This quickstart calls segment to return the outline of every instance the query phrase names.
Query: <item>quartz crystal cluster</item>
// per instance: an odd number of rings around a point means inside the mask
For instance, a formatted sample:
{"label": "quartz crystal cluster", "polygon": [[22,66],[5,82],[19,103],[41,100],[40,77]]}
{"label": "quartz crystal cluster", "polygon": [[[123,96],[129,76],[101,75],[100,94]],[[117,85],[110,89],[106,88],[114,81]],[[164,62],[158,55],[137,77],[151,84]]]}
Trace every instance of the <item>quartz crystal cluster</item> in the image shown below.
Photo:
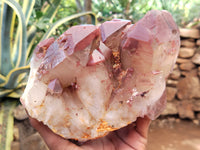
{"label": "quartz crystal cluster", "polygon": [[58,39],[50,38],[39,43],[34,51],[31,63],[31,70],[27,86],[21,98],[21,101],[28,111],[29,115],[45,124],[56,133],[61,136],[68,139],[75,139],[80,141],[84,141],[104,136],[110,132],[125,126],[135,121],[139,117],[147,116],[151,119],[155,119],[162,111],[165,107],[165,81],[172,69],[177,57],[180,44],[179,30],[170,13],[166,11],[152,10],[136,23],[132,25],[129,20],[122,20],[116,19],[102,23],[100,26],[86,25],[73,26],[61,35]]}

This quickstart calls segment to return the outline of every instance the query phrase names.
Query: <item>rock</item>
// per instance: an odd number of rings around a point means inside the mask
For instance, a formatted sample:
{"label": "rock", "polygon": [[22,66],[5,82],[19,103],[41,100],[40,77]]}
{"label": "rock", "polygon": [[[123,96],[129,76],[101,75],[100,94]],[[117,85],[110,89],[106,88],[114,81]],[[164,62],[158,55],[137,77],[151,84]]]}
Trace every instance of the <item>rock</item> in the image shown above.
{"label": "rock", "polygon": [[196,113],[198,114],[196,115],[198,120],[200,120],[200,113]]}
{"label": "rock", "polygon": [[177,90],[176,88],[168,87],[166,88],[167,96],[167,101],[172,101],[175,97]]}
{"label": "rock", "polygon": [[13,134],[14,141],[19,141],[19,129],[16,125],[15,127],[14,125]]}
{"label": "rock", "polygon": [[195,49],[191,48],[186,48],[182,47],[181,49],[180,47],[179,56],[179,57],[184,58],[189,58],[193,56],[195,52]]}
{"label": "rock", "polygon": [[173,68],[173,70],[178,69],[178,64],[175,64]]}
{"label": "rock", "polygon": [[196,53],[192,58],[192,62],[195,64],[200,65],[200,53]]}
{"label": "rock", "polygon": [[26,112],[24,107],[22,105],[18,105],[15,109],[14,111],[14,115],[15,119],[20,120],[24,120],[28,118],[28,116]]}
{"label": "rock", "polygon": [[17,141],[13,141],[11,144],[11,150],[20,150],[20,143]]}
{"label": "rock", "polygon": [[176,63],[179,64],[190,62],[190,60],[188,59],[181,58],[177,58]]}
{"label": "rock", "polygon": [[181,46],[182,46],[186,47],[191,48],[195,47],[196,43],[189,40],[181,40]]}
{"label": "rock", "polygon": [[174,71],[170,74],[170,78],[176,80],[177,78],[178,80],[181,74],[180,70],[178,69],[177,69],[173,70]]}
{"label": "rock", "polygon": [[172,80],[168,79],[167,82],[167,86],[176,87],[178,83],[178,81],[176,80]]}
{"label": "rock", "polygon": [[191,42],[194,42],[194,44],[196,40],[191,38],[186,38],[188,39],[183,38],[182,40],[187,40]]}
{"label": "rock", "polygon": [[200,38],[200,33],[198,29],[191,29],[182,28],[178,29],[180,30],[180,36],[183,37],[192,38],[196,39]]}
{"label": "rock", "polygon": [[194,77],[198,75],[197,70],[198,69],[193,69],[189,71],[181,71],[181,76],[185,77],[188,76],[194,76]]}
{"label": "rock", "polygon": [[173,123],[177,120],[173,117],[168,117],[170,118],[167,118],[170,123]]}
{"label": "rock", "polygon": [[199,120],[198,119],[194,119],[193,122],[195,125],[199,125]]}
{"label": "rock", "polygon": [[200,46],[200,40],[199,38],[196,42],[196,45]]}
{"label": "rock", "polygon": [[200,100],[194,100],[193,103],[193,110],[196,111],[200,111]]}
{"label": "rock", "polygon": [[183,100],[185,101],[180,101],[177,106],[179,117],[184,119],[185,118],[194,119],[195,117],[192,107],[193,107],[191,102],[187,100]]}
{"label": "rock", "polygon": [[186,62],[188,63],[184,63],[180,64],[179,68],[184,71],[189,71],[196,67],[195,64],[194,64],[191,62]]}
{"label": "rock", "polygon": [[162,113],[161,115],[174,115],[178,114],[178,111],[175,103],[168,102],[165,109]]}
{"label": "rock", "polygon": [[180,80],[179,79],[179,83],[177,85],[178,92],[177,93],[178,98],[182,100],[183,99],[199,98],[200,98],[200,85],[198,77],[188,76],[186,76],[186,77]]}
{"label": "rock", "polygon": [[48,150],[48,148],[43,140],[39,134],[40,133],[36,133],[34,134],[33,134],[28,137],[22,141],[22,145],[23,145],[21,148],[21,150]]}

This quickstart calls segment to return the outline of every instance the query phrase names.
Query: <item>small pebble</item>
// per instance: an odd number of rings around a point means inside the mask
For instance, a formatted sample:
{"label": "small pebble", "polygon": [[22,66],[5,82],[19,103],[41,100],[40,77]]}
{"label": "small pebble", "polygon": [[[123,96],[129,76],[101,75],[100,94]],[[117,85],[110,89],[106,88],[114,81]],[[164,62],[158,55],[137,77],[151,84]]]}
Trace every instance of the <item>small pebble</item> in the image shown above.
{"label": "small pebble", "polygon": [[195,119],[194,121],[193,119],[193,123],[196,125],[199,125],[199,120]]}
{"label": "small pebble", "polygon": [[15,119],[20,120],[24,120],[28,118],[28,116],[26,112],[24,107],[22,105],[18,105],[15,109],[14,111],[14,115]]}

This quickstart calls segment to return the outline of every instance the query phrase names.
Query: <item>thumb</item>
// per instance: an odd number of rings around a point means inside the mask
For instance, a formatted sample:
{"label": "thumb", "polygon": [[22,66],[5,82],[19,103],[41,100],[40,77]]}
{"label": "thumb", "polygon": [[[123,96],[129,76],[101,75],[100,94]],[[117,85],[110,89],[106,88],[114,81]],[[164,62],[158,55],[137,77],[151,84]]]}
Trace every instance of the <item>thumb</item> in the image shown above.
{"label": "thumb", "polygon": [[139,117],[136,122],[136,129],[139,134],[145,138],[147,138],[148,132],[148,131],[150,124],[151,120],[146,116],[143,118],[141,118]]}

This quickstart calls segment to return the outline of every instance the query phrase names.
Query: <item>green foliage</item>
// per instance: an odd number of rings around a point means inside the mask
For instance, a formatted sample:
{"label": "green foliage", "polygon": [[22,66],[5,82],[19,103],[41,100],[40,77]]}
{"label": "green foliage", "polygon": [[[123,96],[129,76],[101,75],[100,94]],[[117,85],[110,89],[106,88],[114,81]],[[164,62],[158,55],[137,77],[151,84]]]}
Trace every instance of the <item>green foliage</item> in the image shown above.
{"label": "green foliage", "polygon": [[10,150],[11,148],[11,143],[13,139],[13,127],[14,121],[13,114],[12,114],[14,109],[16,105],[16,101],[7,100],[0,103],[0,128],[1,132],[0,137],[0,149],[3,150]]}
{"label": "green foliage", "polygon": [[195,18],[200,17],[200,4],[199,0],[192,0],[194,1],[186,0],[103,0],[99,1],[97,0],[93,0],[93,8],[94,12],[96,12],[99,19],[101,22],[115,18],[128,19],[133,21],[134,22],[138,21],[141,18],[150,10],[154,9],[158,9],[160,10],[162,9],[167,10],[171,13],[175,20],[178,25],[183,26],[191,21]]}
{"label": "green foliage", "polygon": [[194,19],[194,18],[199,17],[200,17],[200,2],[197,0],[189,1],[191,0],[171,0],[167,1],[163,0],[155,0],[159,9],[163,9],[167,10],[171,13],[178,25],[183,26],[184,26]]}
{"label": "green foliage", "polygon": [[[132,20],[133,24],[134,23],[140,19],[149,11],[153,9],[157,9],[161,10],[164,9],[169,11],[172,15],[178,25],[183,27],[184,26],[196,18],[200,18],[200,1],[198,0],[144,0],[100,0],[102,1],[96,0],[92,0],[92,8],[93,12],[97,14],[98,20],[98,21],[102,22],[116,18],[127,19]],[[66,1],[62,0],[61,3],[60,7],[58,10],[58,14],[55,16],[58,18],[62,18],[62,16],[71,14],[80,11],[76,5],[76,0],[72,0]],[[78,19],[74,22],[69,22],[68,26],[74,25],[75,24],[80,23]],[[84,5],[84,0],[80,0],[81,4]]]}
{"label": "green foliage", "polygon": [[73,18],[78,18],[85,15],[90,15],[92,19],[92,24],[96,24],[96,18],[94,13],[90,12],[84,12],[82,13],[81,13],[73,15],[70,16],[59,20],[51,26],[47,32],[45,33],[41,39],[42,40],[47,39],[52,33],[52,32],[56,29],[62,24],[66,22],[75,19]]}
{"label": "green foliage", "polygon": [[78,12],[75,0],[68,0],[66,1],[62,0],[60,4],[60,8],[57,13],[57,16],[55,16],[59,19],[62,19],[64,15],[65,16],[69,16],[73,14],[76,14]]}

